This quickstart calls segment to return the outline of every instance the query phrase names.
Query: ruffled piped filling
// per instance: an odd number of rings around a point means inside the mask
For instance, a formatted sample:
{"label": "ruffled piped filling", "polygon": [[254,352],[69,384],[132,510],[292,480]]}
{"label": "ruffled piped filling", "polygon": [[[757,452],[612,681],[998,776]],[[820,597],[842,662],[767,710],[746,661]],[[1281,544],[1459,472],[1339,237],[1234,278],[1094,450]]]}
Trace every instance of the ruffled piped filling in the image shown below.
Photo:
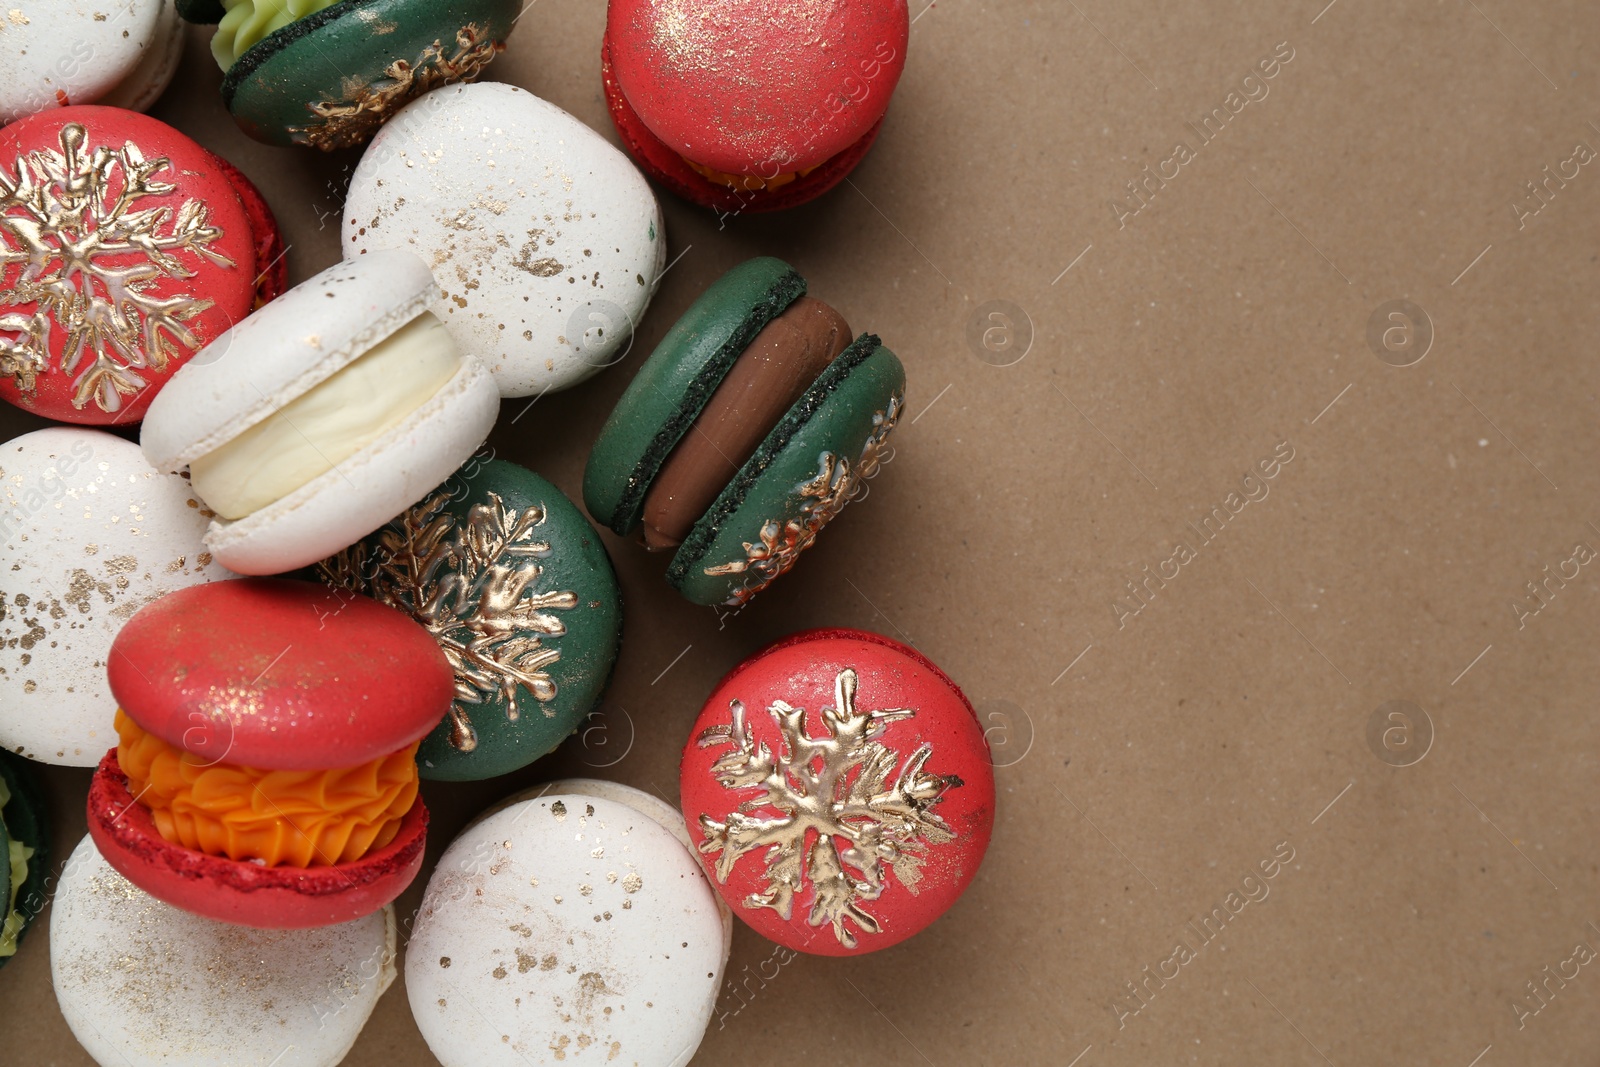
{"label": "ruffled piped filling", "polygon": [[280,29],[300,19],[331,6],[340,0],[222,0],[226,13],[219,23],[211,45],[213,54],[223,70],[228,70],[253,46]]}
{"label": "ruffled piped filling", "polygon": [[357,767],[328,770],[269,770],[205,761],[147,732],[119,709],[114,720],[119,739],[117,758],[131,793],[150,813],[158,831],[166,840],[200,852],[272,866],[318,867],[353,862],[392,841],[417,795],[416,744]]}

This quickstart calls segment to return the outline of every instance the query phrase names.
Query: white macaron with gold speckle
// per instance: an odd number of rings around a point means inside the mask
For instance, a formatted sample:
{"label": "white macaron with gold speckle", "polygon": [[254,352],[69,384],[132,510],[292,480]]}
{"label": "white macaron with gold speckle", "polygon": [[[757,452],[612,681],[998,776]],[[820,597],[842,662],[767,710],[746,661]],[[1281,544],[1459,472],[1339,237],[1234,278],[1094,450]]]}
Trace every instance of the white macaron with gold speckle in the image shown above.
{"label": "white macaron with gold speckle", "polygon": [[428,1045],[444,1067],[510,1067],[549,1062],[681,1067],[692,1059],[712,1015],[732,934],[714,891],[679,834],[657,819],[671,809],[626,786],[572,780],[555,784],[542,796],[513,802],[472,824],[447,848],[430,880],[407,948],[406,985],[413,1015]]}
{"label": "white macaron with gold speckle", "polygon": [[152,469],[135,444],[103,431],[55,426],[29,433],[0,445],[0,543],[6,563],[0,567],[0,747],[43,763],[93,767],[117,741],[110,716],[115,704],[107,684],[106,661],[113,638],[132,614],[145,604],[178,589],[234,576],[214,559],[202,541],[210,517],[183,478]]}
{"label": "white macaron with gold speckle", "polygon": [[396,972],[396,921],[392,906],[347,923],[312,929],[259,929],[207,919],[166,904],[141,891],[111,867],[86,835],[64,866],[49,920],[52,981],[60,1008],[76,1038],[99,1064],[114,1067],[331,1067],[343,1061]]}
{"label": "white macaron with gold speckle", "polygon": [[183,50],[183,23],[170,0],[14,0],[0,10],[0,56],[7,76],[0,80],[0,125],[55,107],[95,103],[142,111],[154,104],[173,78]]}
{"label": "white macaron with gold speckle", "polygon": [[428,262],[442,291],[432,307],[462,348],[484,361],[505,398],[541,394],[574,385],[624,357],[663,271],[666,244],[660,208],[645,178],[622,152],[564,110],[516,86],[486,83],[448,85],[426,94],[396,113],[370,143],[350,182],[342,240],[345,259],[358,260],[386,248],[407,248]]}

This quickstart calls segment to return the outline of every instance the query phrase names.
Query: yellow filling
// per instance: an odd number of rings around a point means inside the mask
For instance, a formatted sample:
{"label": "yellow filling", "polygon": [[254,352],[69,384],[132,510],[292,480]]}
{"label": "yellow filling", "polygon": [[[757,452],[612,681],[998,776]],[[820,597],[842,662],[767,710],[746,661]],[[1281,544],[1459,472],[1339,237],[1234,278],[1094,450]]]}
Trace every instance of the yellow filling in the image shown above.
{"label": "yellow filling", "polygon": [[429,311],[423,314],[321,383],[190,465],[193,488],[208,507],[225,519],[237,520],[273,503],[330,470],[401,423],[452,379],[461,366],[460,354],[442,322]]}
{"label": "yellow filling", "polygon": [[219,24],[211,44],[213,55],[223,70],[228,70],[245,52],[269,35],[299,19],[329,7],[339,0],[222,0],[226,13]]}
{"label": "yellow filling", "polygon": [[119,737],[118,760],[134,798],[150,811],[157,830],[165,840],[205,853],[272,866],[315,867],[352,862],[392,841],[417,796],[416,744],[357,767],[322,771],[266,770],[227,764],[210,764],[148,733],[119,709],[114,722]]}
{"label": "yellow filling", "polygon": [[[4,920],[0,925],[0,958],[14,955],[17,950],[17,941],[25,922],[24,918],[17,910],[16,905],[19,894],[28,874],[28,862],[34,854],[34,849],[10,837],[7,860],[9,864],[11,887]],[[0,777],[0,813],[11,798],[9,789],[4,779]]]}
{"label": "yellow filling", "polygon": [[779,188],[811,173],[820,165],[793,172],[783,172],[767,178],[756,175],[723,172],[680,156],[688,166],[709,180],[724,185],[736,190],[751,191],[768,191]]}

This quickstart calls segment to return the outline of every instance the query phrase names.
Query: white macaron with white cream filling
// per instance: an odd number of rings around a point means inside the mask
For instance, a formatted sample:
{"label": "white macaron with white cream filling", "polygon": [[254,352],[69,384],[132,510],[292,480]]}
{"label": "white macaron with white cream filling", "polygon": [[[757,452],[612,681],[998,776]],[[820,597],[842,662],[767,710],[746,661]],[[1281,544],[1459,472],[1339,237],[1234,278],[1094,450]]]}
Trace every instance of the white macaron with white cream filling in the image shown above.
{"label": "white macaron with white cream filling", "polygon": [[474,357],[461,351],[428,307],[437,293],[427,265],[409,252],[393,251],[330,267],[253,314],[196,355],[158,394],[145,417],[140,443],[148,460],[160,470],[189,470],[195,491],[216,514],[206,540],[219,562],[243,574],[275,574],[312,563],[352,543],[397,515],[447,478],[486,438],[498,413],[499,398],[491,376]]}

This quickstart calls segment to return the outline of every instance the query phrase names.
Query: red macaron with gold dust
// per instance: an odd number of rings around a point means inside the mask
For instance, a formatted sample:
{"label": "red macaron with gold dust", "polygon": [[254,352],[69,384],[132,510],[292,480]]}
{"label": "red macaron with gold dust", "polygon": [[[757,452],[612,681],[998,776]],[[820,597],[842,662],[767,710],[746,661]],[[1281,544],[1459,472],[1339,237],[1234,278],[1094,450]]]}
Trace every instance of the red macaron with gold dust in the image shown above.
{"label": "red macaron with gold dust", "polygon": [[286,288],[282,236],[261,194],[239,171],[167,124],[133,111],[103,106],[70,106],[40,113],[0,129],[0,398],[53,420],[100,425],[137,423],[162,384],[200,349]]}
{"label": "red macaron with gold dust", "polygon": [[894,945],[928,926],[949,908],[973,880],[990,842],[995,810],[994,768],[978,718],[959,688],[920,652],[880,635],[845,628],[792,634],[751,657],[723,678],[699,715],[681,759],[682,808],[703,865],[734,913],[766,937],[794,950],[823,955],[857,955]]}
{"label": "red macaron with gold dust", "polygon": [[610,0],[602,57],[603,80],[610,112],[625,144],[646,172],[682,197],[723,212],[771,211],[804,203],[830,190],[858,164],[873,142],[904,67],[909,31],[907,0],[654,0]]}
{"label": "red macaron with gold dust", "polygon": [[416,746],[451,707],[455,675],[428,631],[399,611],[347,592],[287,579],[240,579],[172,592],[140,610],[118,632],[107,659],[120,745],[106,754],[93,778],[88,801],[88,827],[106,861],[141,889],[170,904],[214,919],[261,928],[304,928],[353,920],[389,903],[411,883],[422,863],[428,813],[417,794]]}

